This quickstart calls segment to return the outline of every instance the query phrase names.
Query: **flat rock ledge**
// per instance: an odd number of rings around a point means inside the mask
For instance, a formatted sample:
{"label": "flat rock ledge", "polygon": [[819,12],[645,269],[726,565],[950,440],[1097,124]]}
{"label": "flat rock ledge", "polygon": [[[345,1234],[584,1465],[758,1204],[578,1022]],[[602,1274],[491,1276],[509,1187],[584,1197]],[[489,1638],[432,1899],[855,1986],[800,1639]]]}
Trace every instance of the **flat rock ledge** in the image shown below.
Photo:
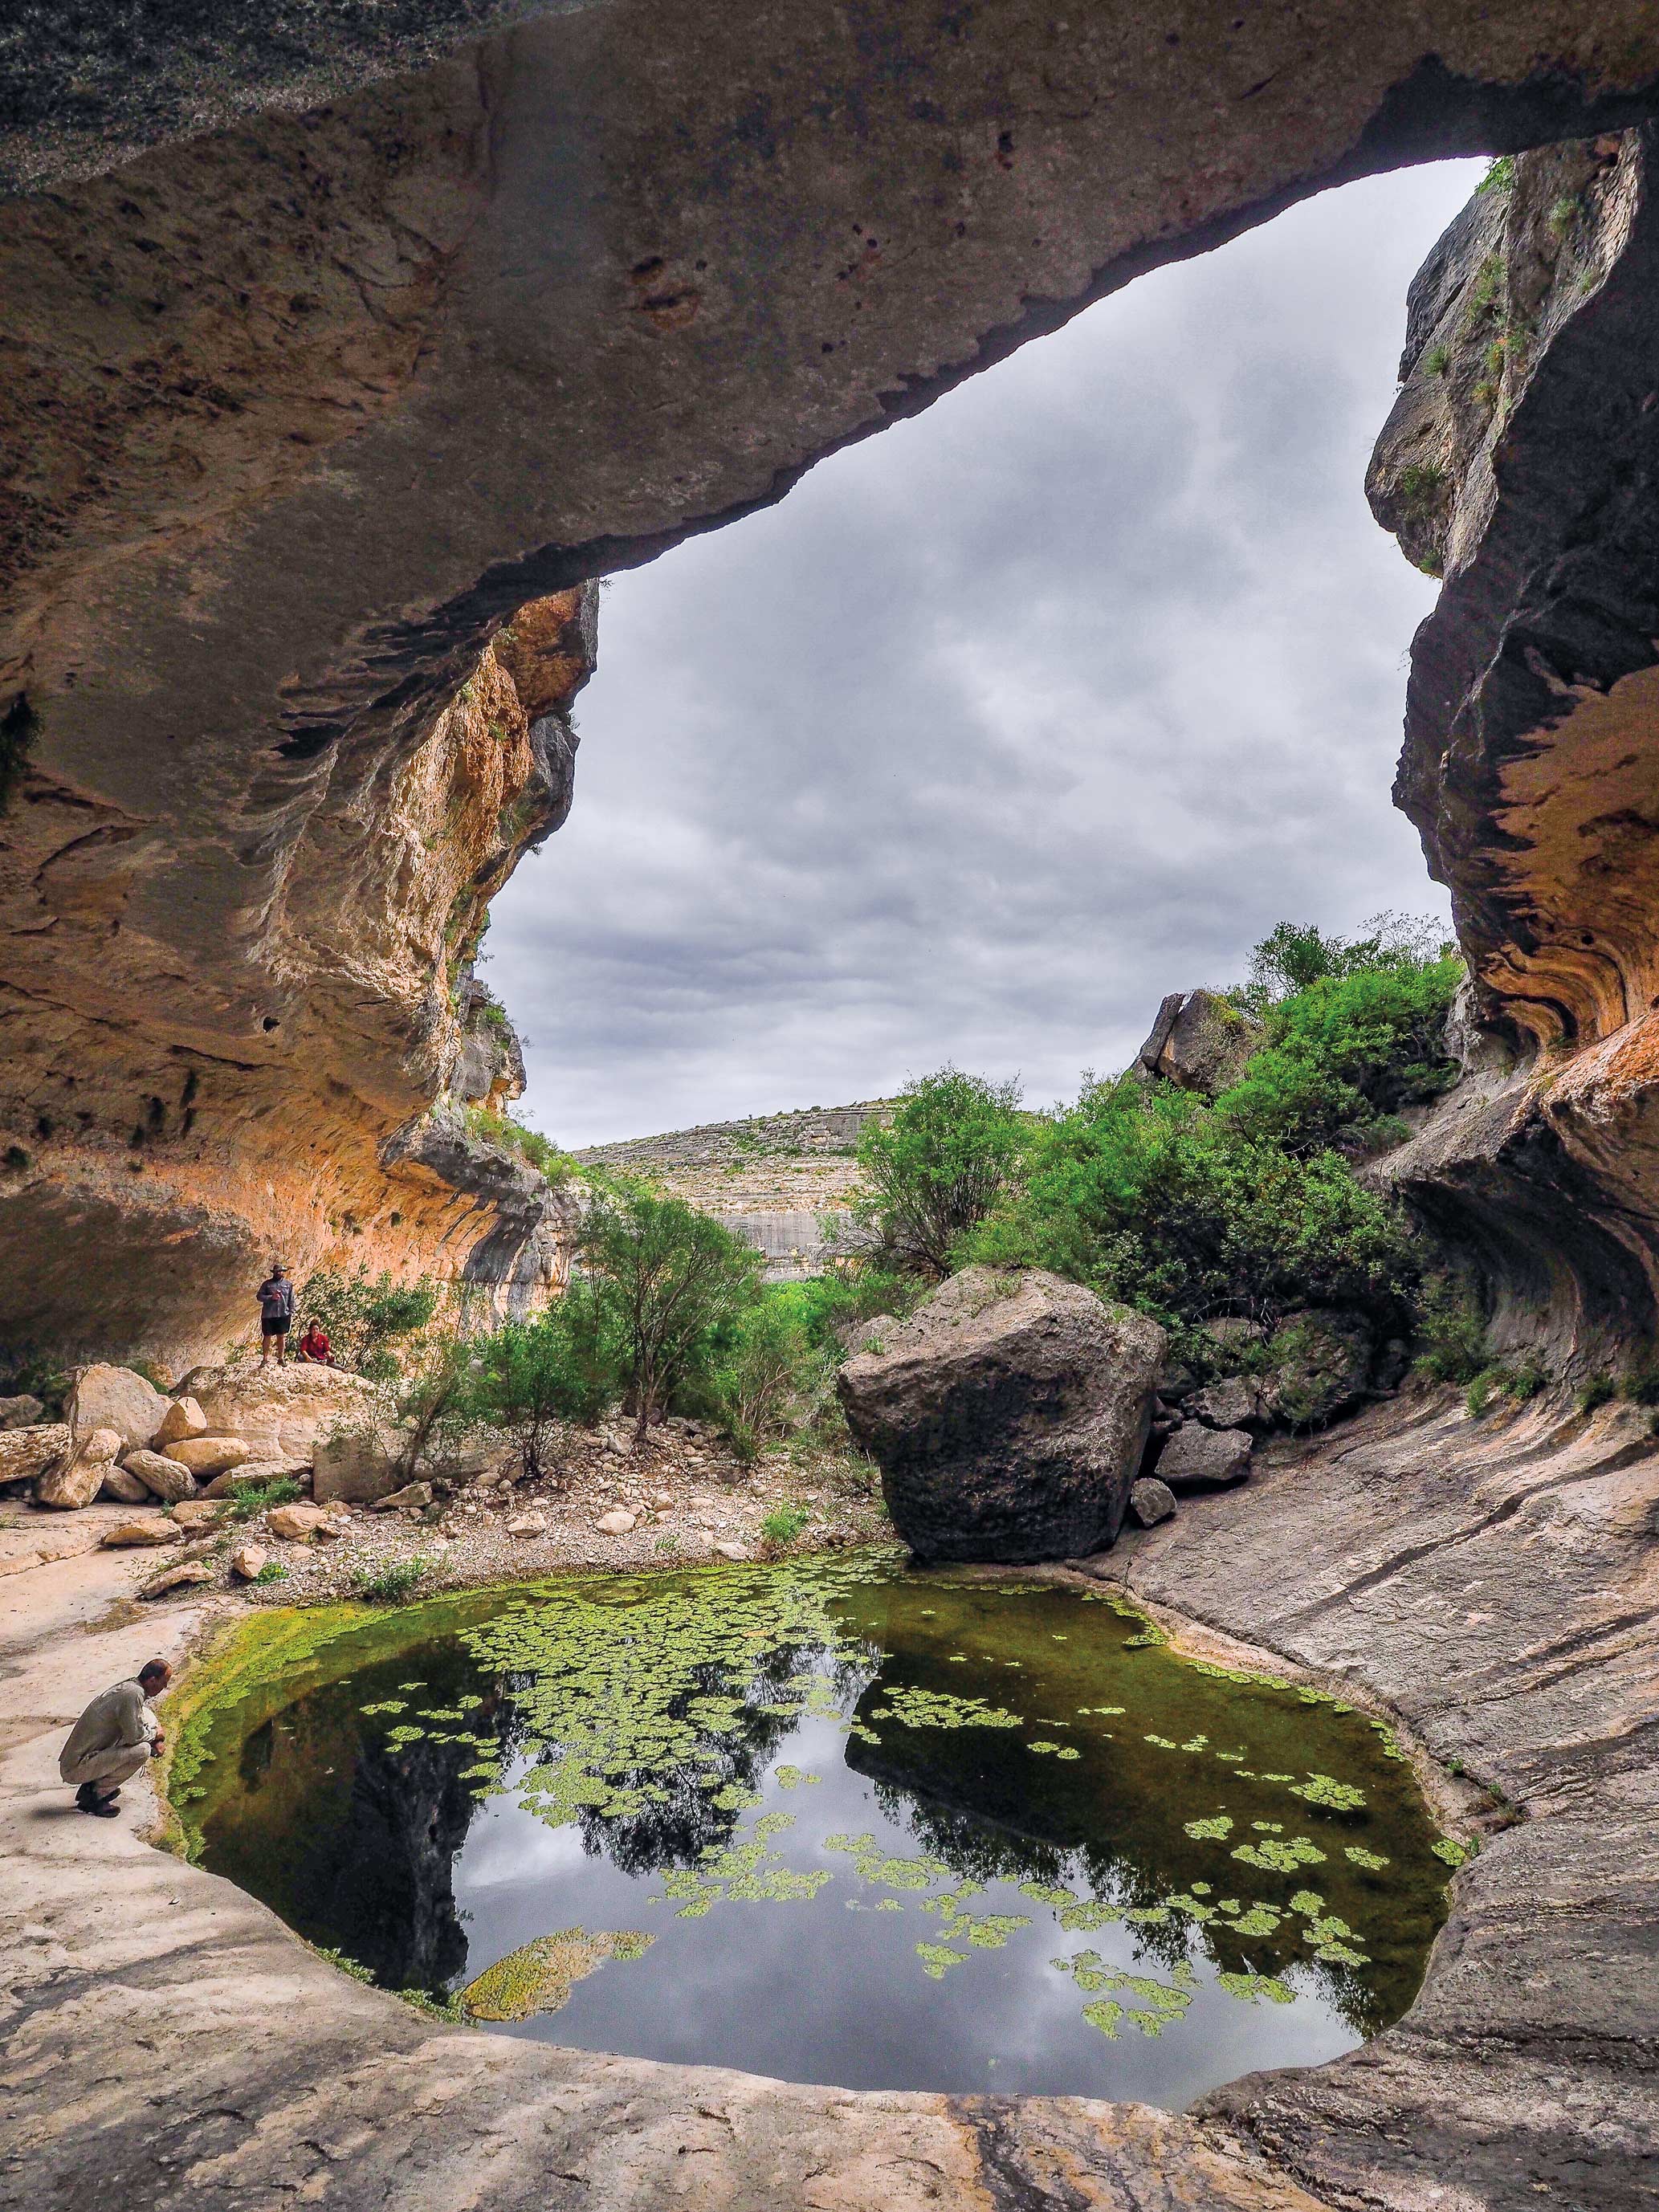
{"label": "flat rock ledge", "polygon": [[0,1919],[0,2207],[177,2206],[236,2212],[290,2202],[439,2212],[1477,2212],[1526,2205],[1652,2212],[1659,2167],[1659,1777],[1655,1774],[1659,1451],[1636,1409],[1610,1407],[1589,1421],[1535,1404],[1500,1429],[1435,1401],[1383,1407],[1332,1437],[1270,1453],[1247,1491],[1201,1500],[1113,1555],[1137,1594],[1386,1698],[1442,1759],[1458,1759],[1504,1826],[1458,1879],[1456,1906],[1413,2012],[1375,2043],[1328,2067],[1246,2078],[1182,2117],[1109,2102],[857,2094],[573,2051],[431,2024],[392,1998],[337,1975],[234,1887],[150,1848],[137,1812],[112,1823],[78,1819],[54,1772],[62,1733],[90,1693],[202,1623],[201,1607],[125,1625],[131,1564],[105,1552],[40,1567],[10,1583],[19,1599],[0,1634],[0,1843],[8,1860]]}

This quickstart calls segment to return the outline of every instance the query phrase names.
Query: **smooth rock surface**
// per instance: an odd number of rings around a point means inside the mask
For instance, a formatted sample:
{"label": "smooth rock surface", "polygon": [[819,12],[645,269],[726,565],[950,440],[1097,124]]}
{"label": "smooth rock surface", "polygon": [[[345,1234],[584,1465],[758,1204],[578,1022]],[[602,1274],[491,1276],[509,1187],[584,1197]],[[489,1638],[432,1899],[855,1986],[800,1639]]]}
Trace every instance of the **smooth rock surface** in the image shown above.
{"label": "smooth rock surface", "polygon": [[252,1457],[252,1447],[241,1437],[204,1434],[179,1439],[167,1445],[165,1455],[185,1468],[198,1481],[209,1480],[237,1468]]}
{"label": "smooth rock surface", "polygon": [[212,1528],[221,1520],[226,1509],[218,1502],[201,1498],[183,1499],[173,1506],[170,1516],[179,1528],[192,1533]]}
{"label": "smooth rock surface", "polygon": [[305,1540],[315,1536],[323,1528],[328,1517],[319,1506],[304,1503],[292,1503],[271,1509],[267,1514],[265,1525],[273,1536],[284,1540]]}
{"label": "smooth rock surface", "polygon": [[169,1594],[181,1588],[207,1584],[218,1579],[215,1570],[205,1560],[183,1560],[165,1569],[144,1583],[139,1593],[141,1598],[152,1599]]}
{"label": "smooth rock surface", "polygon": [[194,1396],[185,1395],[173,1399],[151,1441],[153,1449],[164,1451],[175,1443],[205,1435],[209,1430],[207,1418]]}
{"label": "smooth rock surface", "polygon": [[250,1445],[250,1456],[261,1459],[311,1458],[315,1443],[341,1424],[361,1419],[378,1395],[373,1384],[343,1370],[293,1362],[283,1366],[251,1362],[244,1365],[198,1370],[191,1379],[191,1391],[212,1432],[240,1437]]}
{"label": "smooth rock surface", "polygon": [[1225,1487],[1243,1480],[1249,1473],[1255,1438],[1245,1430],[1213,1430],[1195,1423],[1186,1423],[1170,1437],[1156,1462],[1156,1478],[1177,1494]]}
{"label": "smooth rock surface", "polygon": [[351,1504],[372,1504],[389,1498],[406,1486],[407,1478],[399,1459],[402,1439],[388,1424],[368,1422],[337,1428],[318,1442],[312,1451],[313,1496],[319,1503],[337,1499]]}
{"label": "smooth rock surface", "polygon": [[197,1497],[199,1486],[191,1471],[170,1455],[145,1449],[128,1452],[122,1463],[126,1472],[138,1479],[153,1496],[170,1504]]}
{"label": "smooth rock surface", "polygon": [[633,1513],[623,1510],[617,1510],[605,1513],[596,1521],[595,1527],[599,1533],[609,1535],[623,1535],[631,1533],[636,1525],[636,1517]]}
{"label": "smooth rock surface", "polygon": [[168,1401],[143,1377],[128,1368],[97,1362],[81,1370],[66,1401],[64,1418],[78,1437],[95,1429],[115,1429],[128,1449],[148,1446],[167,1411]]}
{"label": "smooth rock surface", "polygon": [[158,1511],[143,1518],[117,1522],[105,1531],[100,1540],[103,1547],[113,1549],[157,1547],[183,1540],[185,1531],[170,1519]]}
{"label": "smooth rock surface", "polygon": [[1041,1270],[1011,1277],[977,1267],[956,1274],[885,1339],[883,1352],[854,1354],[840,1370],[836,1384],[851,1433],[882,1468],[884,1496],[900,1536],[924,1559],[1026,1561],[1083,1556],[1109,1545],[1120,1528],[1149,1430],[1155,1382],[1166,1350],[1164,1331],[1144,1317]]}
{"label": "smooth rock surface", "polygon": [[58,1509],[78,1510],[91,1504],[97,1497],[123,1443],[118,1432],[110,1429],[100,1429],[81,1437],[71,1453],[58,1465],[46,1468],[36,1480],[33,1497],[38,1505]]}
{"label": "smooth rock surface", "polygon": [[117,1462],[103,1467],[99,1497],[122,1504],[136,1504],[148,1502],[154,1494],[142,1479]]}

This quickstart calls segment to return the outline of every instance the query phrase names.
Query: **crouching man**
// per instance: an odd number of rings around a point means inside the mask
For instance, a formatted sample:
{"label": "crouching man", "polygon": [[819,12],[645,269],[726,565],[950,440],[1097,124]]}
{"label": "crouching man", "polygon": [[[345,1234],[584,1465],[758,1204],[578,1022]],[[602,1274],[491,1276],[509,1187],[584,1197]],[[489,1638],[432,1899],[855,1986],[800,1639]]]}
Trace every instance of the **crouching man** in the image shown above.
{"label": "crouching man", "polygon": [[73,1728],[59,1759],[60,1776],[65,1784],[76,1786],[77,1808],[100,1817],[115,1817],[120,1786],[163,1749],[166,1736],[149,1700],[165,1690],[171,1678],[171,1668],[162,1660],[151,1660],[133,1677],[106,1689],[92,1700]]}

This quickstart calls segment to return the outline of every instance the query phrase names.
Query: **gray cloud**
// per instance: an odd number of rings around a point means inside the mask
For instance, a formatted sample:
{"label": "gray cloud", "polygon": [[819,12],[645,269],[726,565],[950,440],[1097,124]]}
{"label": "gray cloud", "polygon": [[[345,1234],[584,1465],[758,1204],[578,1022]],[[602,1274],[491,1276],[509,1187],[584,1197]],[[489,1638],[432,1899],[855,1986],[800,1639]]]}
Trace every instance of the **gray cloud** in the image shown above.
{"label": "gray cloud", "polygon": [[570,1145],[883,1091],[944,1060],[1024,1079],[1034,1103],[1072,1091],[1080,1069],[1123,1065],[1166,989],[1241,975],[1250,945],[1285,915],[1348,927],[1382,906],[1444,911],[1409,829],[1388,804],[1403,698],[1403,653],[1435,590],[1372,525],[1362,494],[1364,460],[1391,402],[1407,282],[1480,173],[1465,161],[1364,183],[1320,198],[1215,255],[1153,275],[883,436],[823,463],[778,507],[615,580],[601,610],[601,670],[582,700],[575,809],[568,825],[496,901],[488,975],[529,1038],[527,1117]]}

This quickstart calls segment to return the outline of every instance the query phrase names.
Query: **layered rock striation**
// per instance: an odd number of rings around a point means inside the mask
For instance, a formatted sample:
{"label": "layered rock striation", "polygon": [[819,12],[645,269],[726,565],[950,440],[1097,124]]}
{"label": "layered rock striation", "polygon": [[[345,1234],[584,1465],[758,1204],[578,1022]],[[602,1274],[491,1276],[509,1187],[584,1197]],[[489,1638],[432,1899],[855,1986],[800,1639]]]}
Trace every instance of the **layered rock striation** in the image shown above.
{"label": "layered rock striation", "polygon": [[1449,886],[1473,986],[1454,1028],[1467,1079],[1389,1166],[1394,1179],[1498,1285],[1500,1329],[1518,1336],[1541,1309],[1558,1352],[1590,1362],[1653,1329],[1659,1245],[1659,179],[1650,126],[1532,153],[1498,170],[1443,238],[1412,288],[1401,392],[1372,462],[1368,487],[1378,517],[1445,586],[1415,641],[1397,800],[1420,830],[1431,871]]}

